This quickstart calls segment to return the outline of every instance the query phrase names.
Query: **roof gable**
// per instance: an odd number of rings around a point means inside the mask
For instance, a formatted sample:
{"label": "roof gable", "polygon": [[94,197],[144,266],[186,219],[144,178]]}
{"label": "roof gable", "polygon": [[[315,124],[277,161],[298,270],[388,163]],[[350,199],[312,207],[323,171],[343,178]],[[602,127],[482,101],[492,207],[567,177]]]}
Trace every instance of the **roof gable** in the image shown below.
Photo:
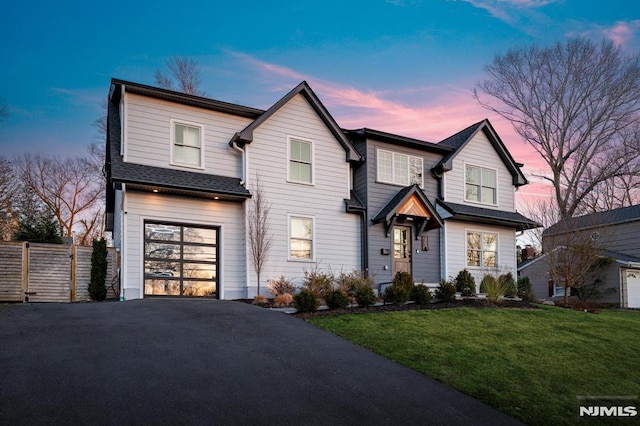
{"label": "roof gable", "polygon": [[236,133],[229,144],[235,143],[241,146],[249,144],[253,141],[253,132],[257,128],[272,116],[298,94],[302,95],[307,101],[335,138],[346,151],[346,161],[362,161],[361,157],[333,118],[310,87],[306,81],[303,81],[241,131]]}
{"label": "roof gable", "polygon": [[420,226],[416,233],[416,237],[426,230],[439,228],[443,226],[442,220],[426,196],[417,184],[403,188],[387,203],[373,219],[374,223],[385,222],[388,237],[390,231],[398,216],[403,216],[412,217],[420,219]]}
{"label": "roof gable", "polygon": [[454,150],[443,158],[433,169],[435,172],[440,173],[452,170],[453,166],[453,160],[476,135],[482,131],[485,135],[512,176],[514,186],[521,186],[529,183],[520,169],[521,165],[515,161],[491,124],[487,118],[470,126],[438,143],[438,145],[454,149]]}

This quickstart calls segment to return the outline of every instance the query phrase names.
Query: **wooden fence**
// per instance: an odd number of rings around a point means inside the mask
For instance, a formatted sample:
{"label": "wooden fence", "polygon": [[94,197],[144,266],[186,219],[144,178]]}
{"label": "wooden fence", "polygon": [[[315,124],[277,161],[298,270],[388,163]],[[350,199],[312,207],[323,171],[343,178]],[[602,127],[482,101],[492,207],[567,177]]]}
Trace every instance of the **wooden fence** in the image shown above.
{"label": "wooden fence", "polygon": [[[0,242],[0,302],[72,302],[89,300],[88,287],[90,276],[92,247],[84,246],[18,242]],[[119,263],[118,254],[114,248],[108,248],[107,255],[108,262],[106,283],[108,291],[107,298],[117,298],[119,293],[118,272]]]}

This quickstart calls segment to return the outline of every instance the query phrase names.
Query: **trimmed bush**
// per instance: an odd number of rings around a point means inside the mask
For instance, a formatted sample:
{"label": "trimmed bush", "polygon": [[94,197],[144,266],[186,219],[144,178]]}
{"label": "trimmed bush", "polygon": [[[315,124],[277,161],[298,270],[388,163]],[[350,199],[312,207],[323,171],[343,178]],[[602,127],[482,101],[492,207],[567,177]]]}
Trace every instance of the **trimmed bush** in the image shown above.
{"label": "trimmed bush", "polygon": [[528,302],[534,301],[535,297],[534,297],[529,277],[527,276],[518,278],[517,284],[517,296],[524,301],[530,301]]}
{"label": "trimmed bush", "polygon": [[343,291],[339,289],[335,289],[328,292],[325,297],[325,301],[327,305],[330,309],[337,309],[346,308],[349,303],[349,296]]}
{"label": "trimmed bush", "polygon": [[421,284],[413,286],[411,290],[410,299],[414,301],[420,305],[426,305],[432,300],[432,295],[429,289],[424,285]]}
{"label": "trimmed bush", "polygon": [[513,276],[511,272],[498,276],[498,281],[505,290],[505,297],[515,297],[517,294],[516,283]]}
{"label": "trimmed bush", "polygon": [[409,299],[411,291],[414,286],[414,282],[411,274],[404,272],[397,272],[395,275],[391,286],[387,287],[384,293],[383,298],[386,302],[390,302],[396,305],[400,305],[406,303]]}
{"label": "trimmed bush", "polygon": [[101,301],[105,300],[107,293],[106,283],[107,267],[107,248],[105,239],[101,238],[100,240],[93,239],[93,249],[91,259],[90,281],[88,287],[88,291],[89,295],[92,300]]}
{"label": "trimmed bush", "polygon": [[436,290],[435,295],[436,298],[443,302],[454,302],[456,299],[456,288],[455,284],[445,281],[447,280],[442,280]]}
{"label": "trimmed bush", "polygon": [[296,286],[289,280],[282,275],[276,279],[267,281],[267,291],[275,297],[281,295],[288,294],[292,296],[296,291]]}
{"label": "trimmed bush", "polygon": [[371,286],[367,284],[368,285],[360,284],[354,291],[354,296],[357,304],[362,307],[367,307],[372,305],[376,303],[376,299],[375,294]]}
{"label": "trimmed bush", "polygon": [[461,293],[465,297],[469,297],[476,293],[475,279],[468,270],[464,269],[459,272],[455,279],[456,291]]}
{"label": "trimmed bush", "polygon": [[319,301],[317,296],[310,290],[306,288],[302,288],[299,293],[298,293],[293,296],[294,302],[294,307],[300,312],[313,312],[317,310],[319,306]]}

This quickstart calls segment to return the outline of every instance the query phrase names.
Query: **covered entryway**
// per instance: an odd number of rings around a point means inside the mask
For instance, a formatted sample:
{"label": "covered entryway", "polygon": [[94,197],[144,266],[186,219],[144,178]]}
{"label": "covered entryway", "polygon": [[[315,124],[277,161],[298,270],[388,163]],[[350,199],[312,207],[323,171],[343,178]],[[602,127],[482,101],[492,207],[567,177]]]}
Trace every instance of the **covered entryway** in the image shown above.
{"label": "covered entryway", "polygon": [[393,273],[394,277],[397,272],[403,272],[412,273],[411,260],[412,247],[411,244],[411,226],[402,226],[396,225],[393,229]]}
{"label": "covered entryway", "polygon": [[218,297],[218,271],[219,228],[160,222],[145,222],[144,247],[144,296],[208,296]]}
{"label": "covered entryway", "polygon": [[623,274],[625,280],[626,300],[626,307],[631,308],[640,308],[640,270],[632,269],[626,269]]}

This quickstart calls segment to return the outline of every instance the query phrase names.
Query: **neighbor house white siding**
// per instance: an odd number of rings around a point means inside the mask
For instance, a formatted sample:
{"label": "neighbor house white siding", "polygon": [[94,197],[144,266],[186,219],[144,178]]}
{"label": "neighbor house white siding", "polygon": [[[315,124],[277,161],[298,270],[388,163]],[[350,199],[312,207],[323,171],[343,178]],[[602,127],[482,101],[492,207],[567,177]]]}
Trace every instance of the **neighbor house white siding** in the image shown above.
{"label": "neighbor house white siding", "polygon": [[[248,172],[249,190],[254,192],[258,175],[265,195],[270,205],[270,230],[273,236],[273,244],[268,261],[261,275],[261,286],[263,290],[266,280],[283,275],[299,284],[306,270],[310,271],[317,267],[323,271],[348,272],[360,268],[360,243],[361,233],[359,216],[345,213],[345,199],[349,197],[349,169],[344,148],[338,142],[302,95],[297,95],[255,130],[253,142],[245,146],[248,158]],[[297,215],[315,218],[314,241],[314,262],[289,260],[289,240],[288,215]],[[287,181],[288,160],[288,137],[311,141],[313,153],[313,184],[292,183]],[[249,259],[250,286],[256,287],[256,277]],[[248,209],[253,203],[248,200]]]}
{"label": "neighbor house white siding", "polygon": [[[505,211],[515,211],[515,190],[512,176],[483,132],[479,132],[467,145],[466,144],[455,157],[453,161],[453,169],[445,173],[444,177],[445,191],[445,200],[449,202],[464,204],[473,204],[484,208],[497,209]],[[465,200],[465,164],[474,165],[494,169],[497,171],[497,205],[495,206],[488,204],[472,203]]]}
{"label": "neighbor house white siding", "polygon": [[243,204],[172,196],[158,194],[127,191],[125,195],[125,204],[124,225],[126,232],[122,252],[122,262],[123,270],[122,283],[126,299],[142,298],[144,293],[143,284],[144,230],[143,225],[145,220],[174,222],[184,224],[215,226],[220,226],[220,250],[218,286],[220,298],[229,299],[245,297],[245,269],[246,265],[243,210]]}
{"label": "neighbor house white siding", "polygon": [[[233,135],[251,123],[250,119],[208,110],[127,93],[126,95],[125,142],[124,161],[158,167],[179,169],[233,177],[242,177],[242,168],[240,157],[230,149],[228,144]],[[171,125],[172,121],[197,125],[202,127],[204,156],[202,169],[171,164],[172,134]]]}
{"label": "neighbor house white siding", "polygon": [[[447,278],[454,277],[462,270],[466,268],[475,278],[478,287],[485,274],[491,274],[495,276],[510,272],[516,277],[516,253],[515,249],[516,241],[515,231],[509,228],[462,222],[445,221],[444,233],[447,258],[445,276]],[[466,235],[467,231],[496,233],[498,236],[497,268],[469,267],[466,263]]]}

